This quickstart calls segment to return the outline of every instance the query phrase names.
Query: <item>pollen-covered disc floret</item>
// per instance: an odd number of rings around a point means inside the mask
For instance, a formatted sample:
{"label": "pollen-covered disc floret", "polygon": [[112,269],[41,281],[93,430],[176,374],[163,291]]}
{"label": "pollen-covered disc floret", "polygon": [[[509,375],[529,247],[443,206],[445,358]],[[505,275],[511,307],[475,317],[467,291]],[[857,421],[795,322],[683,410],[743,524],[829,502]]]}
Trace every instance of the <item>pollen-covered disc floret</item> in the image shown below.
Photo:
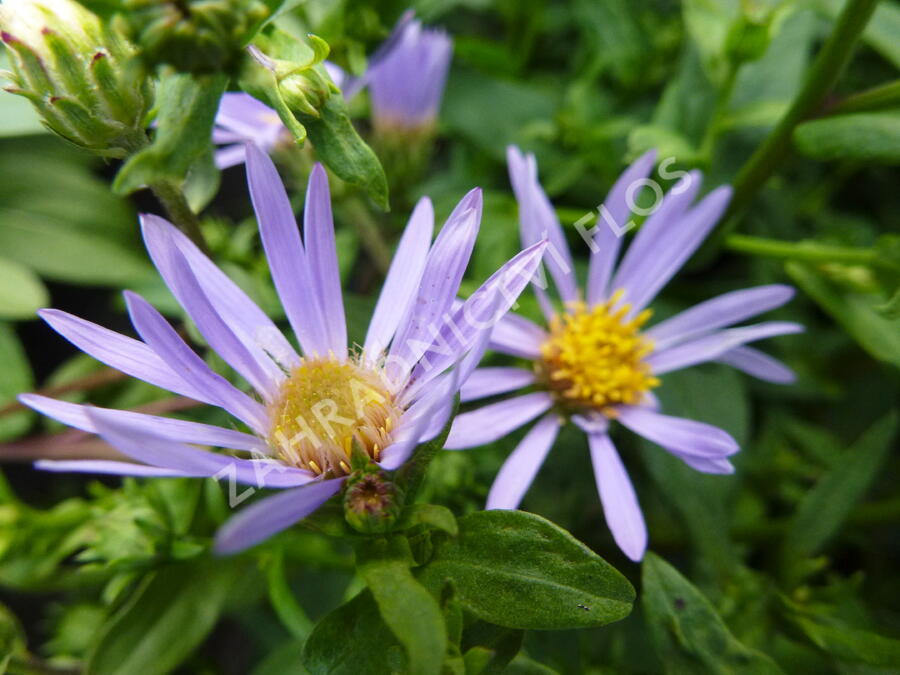
{"label": "pollen-covered disc floret", "polygon": [[627,318],[631,306],[620,303],[621,293],[617,293],[607,301],[590,308],[580,302],[570,304],[567,312],[554,316],[550,323],[550,336],[541,347],[542,359],[536,363],[539,374],[561,407],[572,412],[592,408],[612,417],[612,405],[640,403],[646,392],[660,383],[643,360],[652,350],[652,343],[640,333],[640,327],[650,318],[650,311],[646,310],[632,318]]}
{"label": "pollen-covered disc floret", "polygon": [[354,440],[375,460],[379,461],[381,451],[391,443],[391,433],[396,428],[401,412],[377,371],[351,360],[343,361],[332,358],[303,359],[283,383],[278,397],[270,406],[271,429],[269,441],[281,459],[287,463],[316,473],[349,474],[351,454]]}

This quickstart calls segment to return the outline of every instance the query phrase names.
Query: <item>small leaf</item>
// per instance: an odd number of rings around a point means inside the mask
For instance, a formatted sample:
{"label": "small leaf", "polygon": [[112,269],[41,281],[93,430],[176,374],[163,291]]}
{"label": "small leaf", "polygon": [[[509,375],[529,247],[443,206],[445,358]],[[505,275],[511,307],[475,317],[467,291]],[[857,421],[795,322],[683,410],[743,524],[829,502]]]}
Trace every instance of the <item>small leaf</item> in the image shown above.
{"label": "small leaf", "polygon": [[304,126],[318,156],[326,166],[344,181],[362,187],[377,204],[384,209],[388,210],[388,186],[384,171],[377,157],[370,147],[363,141],[352,124],[341,94],[334,92],[318,111],[320,116],[315,117],[297,112],[298,117]]}
{"label": "small leaf", "polygon": [[316,625],[305,646],[303,664],[313,675],[358,675],[362,673],[382,673],[405,672],[405,657],[402,649],[396,639],[382,619],[371,592],[366,589],[348,602],[325,616]]}
{"label": "small leaf", "polygon": [[823,161],[838,160],[849,160],[890,164],[900,163],[900,111],[877,112],[850,114],[810,121],[799,125],[794,132],[794,140],[799,151],[806,155]]}
{"label": "small leaf", "polygon": [[456,520],[451,511],[445,507],[432,504],[412,504],[405,513],[400,524],[404,528],[422,524],[445,532],[455,537],[459,531]]}
{"label": "small leaf", "polygon": [[459,537],[447,539],[439,544],[432,560],[420,573],[420,578],[431,590],[440,589],[447,581],[453,584],[456,600],[483,621],[514,629],[558,629],[600,626],[623,618],[630,613],[634,597],[634,589],[620,573],[567,532],[541,517],[524,512],[496,510],[472,513],[458,520]]}
{"label": "small leaf", "polygon": [[129,601],[107,624],[87,662],[86,675],[163,675],[178,666],[202,641],[214,626],[240,570],[236,565],[220,559],[198,563],[173,565],[149,575]]}
{"label": "small leaf", "polygon": [[113,189],[120,194],[128,194],[142,187],[164,181],[170,181],[178,185],[183,183],[192,165],[211,148],[211,134],[218,106],[227,81],[224,75],[193,76],[186,74],[170,74],[162,81],[158,96],[159,114],[157,127],[152,144],[129,158],[121,168],[113,184]]}
{"label": "small leaf", "polygon": [[836,659],[853,663],[860,663],[882,668],[900,669],[900,641],[882,636],[871,632],[843,625],[830,625],[817,621],[803,613],[790,613],[789,618],[812,643]]}
{"label": "small leaf", "polygon": [[874,424],[848,449],[836,460],[835,464],[802,499],[790,523],[784,542],[784,554],[792,561],[814,556],[840,528],[850,511],[863,496],[871,483],[881,470],[892,449],[892,442],[898,429],[898,417],[894,412],[887,415]]}
{"label": "small leaf", "polygon": [[48,304],[49,298],[47,291],[40,279],[28,268],[16,262],[0,257],[0,319],[27,319],[34,318],[36,311]]}
{"label": "small leaf", "polygon": [[382,618],[405,648],[409,661],[409,672],[413,675],[440,674],[446,650],[446,630],[441,610],[433,596],[416,579],[411,572],[412,556],[405,538],[396,536],[389,539],[382,538],[366,540],[357,549],[357,571],[366,583],[377,604]]}
{"label": "small leaf", "polygon": [[[32,389],[34,384],[31,368],[24,350],[16,334],[8,324],[0,322],[0,363],[3,369],[3,375],[0,379],[0,407],[13,402],[18,394],[26,392]],[[6,440],[18,436],[27,429],[33,417],[31,412],[27,410],[20,412],[0,417],[0,440]]]}
{"label": "small leaf", "polygon": [[643,594],[642,603],[651,638],[659,658],[669,673],[717,673],[770,675],[783,672],[769,657],[745,646],[735,638],[706,597],[674,568],[653,553],[647,553],[642,566]]}
{"label": "small leaf", "polygon": [[900,367],[900,317],[890,318],[879,313],[878,308],[885,300],[874,294],[860,292],[840,287],[816,271],[811,266],[793,262],[786,265],[786,270],[799,287],[836,320],[840,323],[859,345],[872,356]]}

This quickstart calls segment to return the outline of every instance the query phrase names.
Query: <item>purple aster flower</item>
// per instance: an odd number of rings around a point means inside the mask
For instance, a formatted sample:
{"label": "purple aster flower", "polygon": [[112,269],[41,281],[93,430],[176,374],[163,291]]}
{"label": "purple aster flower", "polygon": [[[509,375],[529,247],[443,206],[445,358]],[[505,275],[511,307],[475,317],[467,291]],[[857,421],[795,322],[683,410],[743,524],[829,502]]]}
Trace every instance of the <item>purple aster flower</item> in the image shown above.
{"label": "purple aster flower", "polygon": [[215,152],[214,158],[217,168],[224,169],[243,163],[246,155],[245,148],[248,142],[253,143],[265,152],[270,153],[279,142],[289,138],[289,133],[281,121],[276,111],[246,93],[225,93],[221,100],[213,131],[213,143],[220,146]]}
{"label": "purple aster flower", "polygon": [[718,188],[694,204],[702,180],[698,171],[687,174],[666,196],[645,222],[617,265],[619,250],[635,187],[643,187],[656,160],[653,151],[639,158],[614,184],[601,209],[603,221],[592,233],[592,252],[584,297],[576,285],[572,258],[553,208],[538,181],[535,159],[512,147],[508,151],[509,173],[519,205],[522,240],[527,243],[547,235],[551,243],[544,260],[563,304],[558,312],[544,289],[535,289],[549,325],[544,327],[511,312],[497,323],[490,344],[497,351],[532,361],[532,368],[498,367],[477,369],[461,388],[461,399],[471,401],[526,388],[530,391],[457,416],[445,447],[459,450],[489,443],[534,420],[538,420],[504,463],[490,491],[486,508],[516,509],[556,439],[560,425],[569,419],[586,433],[605,518],[617,544],[630,559],[640,561],[647,547],[647,533],[641,509],[625,468],[607,432],[613,420],[658,445],[698,471],[719,475],[735,471],[728,457],[740,450],[734,439],[723,430],[701,422],[665,415],[652,392],[666,373],[708,361],[724,362],[765,381],[789,384],[795,377],[785,365],[746,344],[768,337],[802,331],[800,324],[775,321],[735,327],[738,323],[786,303],[794,291],[785,285],[769,285],[726,293],[646,328],[651,313],[647,306],[700,245],[721,216],[732,194],[728,186]]}
{"label": "purple aster flower", "polygon": [[364,77],[370,92],[375,128],[381,130],[406,129],[418,130],[431,128],[438,114],[452,55],[452,39],[442,30],[424,28],[419,21],[414,20],[411,12],[407,12],[382,47],[373,57]]}
{"label": "purple aster flower", "polygon": [[[433,210],[427,197],[419,202],[400,241],[360,351],[348,350],[327,177],[320,164],[314,167],[308,185],[301,238],[288,197],[271,159],[253,144],[246,145],[249,188],[274,283],[301,349],[299,353],[257,305],[186,237],[163,218],[142,216],[143,237],[153,262],[208,344],[253,388],[250,396],[216,373],[182,339],[161,314],[137,294],[126,292],[127,309],[140,340],[127,337],[58,310],[43,310],[41,315],[56,331],[96,359],[151,384],[224,409],[243,425],[246,431],[132,412],[79,405],[35,395],[22,395],[21,402],[64,423],[97,434],[137,463],[83,460],[37,462],[41,469],[141,476],[217,477],[259,487],[287,489],[243,509],[217,535],[216,550],[227,553],[247,548],[303,518],[340,490],[350,470],[350,449],[356,444],[386,471],[400,467],[417,445],[436,436],[449,418],[457,389],[475,366],[489,340],[491,320],[509,308],[536,270],[546,242],[537,243],[508,262],[459,307],[452,306],[479,228],[482,204],[481,190],[474,189],[459,203],[432,244]],[[233,451],[230,455],[193,446],[211,446]],[[445,340],[450,327],[454,340]]]}

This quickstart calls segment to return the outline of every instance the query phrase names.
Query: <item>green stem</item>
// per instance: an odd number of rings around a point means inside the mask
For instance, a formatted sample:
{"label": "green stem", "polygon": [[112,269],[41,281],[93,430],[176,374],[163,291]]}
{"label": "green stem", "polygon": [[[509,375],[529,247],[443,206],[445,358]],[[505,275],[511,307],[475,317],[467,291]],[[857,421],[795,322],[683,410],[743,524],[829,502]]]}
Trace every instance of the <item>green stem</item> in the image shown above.
{"label": "green stem", "polygon": [[837,20],[833,31],[815,59],[802,88],[790,107],[773,131],[742,168],[734,182],[734,194],[727,216],[732,216],[743,211],[768,178],[781,166],[791,147],[791,137],[796,126],[816,112],[825,96],[830,92],[851,56],[854,45],[871,17],[879,0],[849,0]]}
{"label": "green stem", "polygon": [[169,181],[161,181],[150,186],[152,192],[165,209],[173,223],[183,232],[205,253],[209,254],[209,249],[201,230],[199,218],[191,209],[181,189]]}
{"label": "green stem", "polygon": [[737,252],[766,257],[820,263],[831,263],[854,264],[891,269],[896,269],[895,265],[881,257],[878,252],[872,249],[825,245],[814,242],[792,242],[776,240],[760,237],[733,234],[726,236],[724,244],[725,248]]}
{"label": "green stem", "polygon": [[366,207],[357,200],[348,200],[347,206],[348,214],[357,230],[362,244],[373,263],[382,275],[386,275],[390,267],[392,257],[391,248],[386,240],[378,223],[374,220]]}
{"label": "green stem", "polygon": [[827,112],[828,116],[879,110],[896,106],[900,103],[900,80],[896,80],[850,96],[829,106]]}

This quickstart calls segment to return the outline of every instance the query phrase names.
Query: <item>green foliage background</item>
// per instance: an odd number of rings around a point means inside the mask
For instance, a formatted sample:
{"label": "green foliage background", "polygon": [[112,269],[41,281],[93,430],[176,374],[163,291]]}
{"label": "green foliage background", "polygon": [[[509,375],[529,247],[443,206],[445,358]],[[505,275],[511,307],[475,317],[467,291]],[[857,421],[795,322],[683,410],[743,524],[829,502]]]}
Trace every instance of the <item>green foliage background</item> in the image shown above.
{"label": "green foliage background", "polygon": [[[808,332],[765,345],[800,374],[794,387],[767,386],[716,364],[667,375],[659,392],[667,411],[722,426],[742,444],[734,476],[699,475],[654,446],[623,434],[616,438],[645,512],[653,553],[639,566],[620,555],[603,521],[583,436],[564,430],[522,507],[560,525],[622,572],[638,590],[635,610],[624,620],[597,628],[524,632],[537,625],[509,609],[496,627],[469,619],[462,634],[465,673],[900,673],[900,460],[896,452],[900,351],[900,103],[895,93],[900,59],[900,4],[881,1],[835,91],[784,142],[784,155],[763,188],[746,192],[745,208],[732,214],[655,304],[660,317],[726,290],[785,281],[799,287],[798,297],[774,316],[804,323]],[[413,178],[391,148],[376,147],[391,186],[391,212],[383,215],[359,190],[337,183],[334,206],[351,338],[360,341],[380,283],[359,220],[397,234],[417,197],[430,195],[440,218],[474,185],[485,188],[485,214],[465,288],[470,291],[519,249],[516,207],[506,176],[504,149],[511,142],[536,153],[543,183],[568,229],[583,273],[587,254],[570,225],[597,206],[626,162],[654,146],[679,169],[701,168],[708,188],[732,181],[795,100],[842,4],[839,0],[800,2],[705,0],[423,1],[414,4],[421,19],[451,31],[456,51],[428,170]],[[103,481],[35,472],[26,465],[8,464],[0,483],[0,647],[12,673],[163,673],[295,673],[313,623],[359,591],[350,547],[319,531],[297,527],[241,557],[212,561],[206,556],[214,529],[228,514],[223,487],[193,480]],[[102,370],[32,318],[35,309],[52,304],[114,328],[125,327],[119,289],[135,289],[176,320],[184,318],[150,265],[137,237],[135,209],[156,210],[148,197],[119,198],[109,187],[114,170],[40,132],[32,113],[16,96],[0,95],[0,408],[21,392],[54,385],[65,398],[125,409],[161,400],[165,394],[140,382],[103,380],[89,393],[64,388]],[[204,211],[203,227],[216,259],[272,315],[281,320],[239,168],[222,175],[222,188]],[[403,667],[402,648],[380,620],[371,595],[362,593],[330,619],[306,651],[311,672],[386,672]],[[356,72],[405,7],[397,3],[309,0],[285,12],[280,21],[294,30],[315,32],[332,46],[332,59]],[[419,500],[445,506],[459,516],[480,510],[494,475],[519,436],[465,453],[440,453],[429,471]],[[59,448],[60,425],[11,407],[0,416],[0,458],[12,460]],[[277,158],[299,207],[310,151],[285,149]],[[852,95],[893,81],[895,92],[860,103]],[[370,133],[365,101],[356,101],[350,111],[362,135]],[[200,421],[225,422],[215,411],[193,409],[179,413]],[[363,577],[399,579],[383,569],[360,567]],[[522,312],[538,316],[532,299],[523,296]],[[480,620],[501,611],[489,602]],[[335,643],[345,664],[335,667]]]}

